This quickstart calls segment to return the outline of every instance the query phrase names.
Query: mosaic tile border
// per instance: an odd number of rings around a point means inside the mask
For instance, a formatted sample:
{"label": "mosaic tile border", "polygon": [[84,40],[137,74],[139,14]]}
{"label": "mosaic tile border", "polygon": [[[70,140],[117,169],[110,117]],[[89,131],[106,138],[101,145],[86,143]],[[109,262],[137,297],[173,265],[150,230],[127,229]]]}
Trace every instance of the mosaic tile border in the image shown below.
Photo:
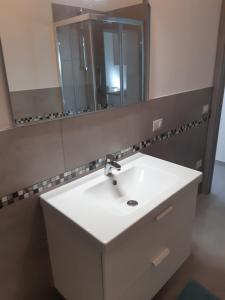
{"label": "mosaic tile border", "polygon": [[[94,111],[89,108],[88,108],[75,112],[70,110],[65,112],[58,112],[50,113],[45,115],[35,116],[31,116],[22,118],[14,119],[15,124],[18,126],[22,126],[44,121],[55,120],[67,117],[72,117],[79,116],[83,114],[91,113]],[[110,108],[113,108],[112,104],[111,106],[108,106],[98,107],[98,111],[106,110]]]}
{"label": "mosaic tile border", "polygon": [[51,113],[41,116],[33,116],[16,119],[14,120],[16,125],[19,126],[21,126],[39,122],[44,121],[54,120],[63,118],[68,117],[79,116],[79,115],[92,112],[92,110],[88,108],[83,110],[76,112],[70,110],[65,112],[57,112]]}
{"label": "mosaic tile border", "polygon": [[53,120],[65,117],[73,116],[73,112],[72,111],[68,111],[66,112],[60,112],[50,113],[43,116],[36,116],[26,117],[14,120],[16,125],[19,126],[28,124],[37,122],[49,120]]}
{"label": "mosaic tile border", "polygon": [[[103,157],[79,167],[58,175],[49,179],[20,190],[0,198],[0,209],[1,209],[19,201],[38,195],[60,185],[65,184],[71,181],[88,174],[91,172],[103,167],[105,163],[105,157]],[[121,150],[113,154],[118,158],[116,159],[122,159],[142,150],[156,143],[164,141],[177,135],[180,135],[196,127],[200,126],[209,120],[209,115],[206,115],[201,118],[203,119],[193,121],[180,126],[165,133],[156,136],[149,139],[136,144],[126,149]]]}

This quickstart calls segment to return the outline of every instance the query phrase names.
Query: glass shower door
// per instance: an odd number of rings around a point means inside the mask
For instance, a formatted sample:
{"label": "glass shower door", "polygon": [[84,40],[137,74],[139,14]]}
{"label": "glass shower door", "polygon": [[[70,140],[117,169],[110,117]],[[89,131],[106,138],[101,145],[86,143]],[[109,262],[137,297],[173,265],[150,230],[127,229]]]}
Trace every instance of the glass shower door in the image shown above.
{"label": "glass shower door", "polygon": [[120,33],[118,24],[111,24],[105,23],[100,20],[98,21],[92,21],[93,31],[93,39],[94,59],[95,67],[96,89],[97,109],[101,110],[102,109],[119,106],[121,105],[121,96],[122,92],[121,87],[121,72],[120,68],[121,64],[120,41]]}
{"label": "glass shower door", "polygon": [[114,18],[100,15],[87,15],[85,19],[81,21],[65,20],[66,23],[61,24],[56,27],[56,31],[58,42],[58,53],[62,91],[65,111],[71,111],[75,114],[111,108],[136,103],[143,101],[144,95],[144,78],[143,27],[143,22],[131,19]]}
{"label": "glass shower door", "polygon": [[56,31],[57,33],[59,57],[60,73],[64,107],[64,112],[71,111],[75,114],[78,114],[95,110],[94,88],[93,77],[93,69],[90,52],[91,54],[90,29],[91,21],[85,21],[80,23],[75,23],[63,26],[57,27]]}
{"label": "glass shower door", "polygon": [[144,76],[143,71],[144,73],[143,64],[143,40],[141,26],[129,25],[125,24],[122,28],[122,50],[123,72],[123,105],[134,104],[143,101],[143,84],[144,84],[143,80]]}
{"label": "glass shower door", "polygon": [[143,32],[141,24],[130,24],[132,21],[128,24],[126,19],[118,19],[118,23],[115,17],[111,23],[107,18],[103,20],[92,21],[93,31],[93,44],[94,54],[96,85],[97,97],[97,108],[101,109],[137,103],[143,101],[143,57]]}

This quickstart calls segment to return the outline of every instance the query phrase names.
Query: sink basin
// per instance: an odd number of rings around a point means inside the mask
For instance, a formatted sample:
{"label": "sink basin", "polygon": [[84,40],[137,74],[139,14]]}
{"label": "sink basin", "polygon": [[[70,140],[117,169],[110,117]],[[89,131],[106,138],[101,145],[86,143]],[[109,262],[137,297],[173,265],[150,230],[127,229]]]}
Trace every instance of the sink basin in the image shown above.
{"label": "sink basin", "polygon": [[116,237],[180,190],[192,182],[201,180],[201,173],[197,171],[190,169],[162,160],[139,153],[120,161],[122,168],[120,172],[114,171],[114,177],[105,177],[103,168],[91,174],[56,189],[41,196],[43,205],[47,205],[52,207],[82,228],[102,243],[106,244]]}
{"label": "sink basin", "polygon": [[[122,216],[133,213],[144,205],[158,196],[163,191],[167,190],[178,180],[177,176],[170,173],[150,166],[147,166],[141,161],[138,166],[129,165],[124,167],[122,171],[109,178],[103,175],[102,176],[99,183],[94,183],[92,187],[88,188],[84,193],[88,200],[90,201],[100,208],[107,210],[108,213]],[[163,188],[162,190],[161,183],[163,183]],[[129,205],[129,201],[131,201],[131,205]]]}

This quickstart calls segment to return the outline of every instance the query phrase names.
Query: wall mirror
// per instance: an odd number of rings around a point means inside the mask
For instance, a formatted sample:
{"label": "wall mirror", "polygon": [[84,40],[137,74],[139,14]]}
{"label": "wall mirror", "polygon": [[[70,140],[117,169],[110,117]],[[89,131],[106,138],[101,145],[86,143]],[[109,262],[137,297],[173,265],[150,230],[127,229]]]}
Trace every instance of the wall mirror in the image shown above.
{"label": "wall mirror", "polygon": [[136,0],[40,0],[1,0],[0,5],[0,34],[13,118],[17,126],[58,118],[73,116],[141,102],[148,100],[149,67],[150,11],[148,1]]}

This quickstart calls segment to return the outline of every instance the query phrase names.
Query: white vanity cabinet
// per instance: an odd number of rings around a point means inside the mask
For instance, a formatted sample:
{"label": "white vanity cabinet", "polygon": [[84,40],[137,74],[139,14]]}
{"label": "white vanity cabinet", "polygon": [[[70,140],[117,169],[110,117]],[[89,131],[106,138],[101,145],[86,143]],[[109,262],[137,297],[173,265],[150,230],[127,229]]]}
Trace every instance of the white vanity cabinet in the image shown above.
{"label": "white vanity cabinet", "polygon": [[[108,243],[102,243],[81,227],[45,201],[42,201],[48,239],[50,256],[55,286],[67,300],[150,300],[169,279],[189,256],[191,249],[191,239],[199,180],[193,180],[138,221]],[[90,223],[92,213],[91,208],[87,213],[90,217]]]}
{"label": "white vanity cabinet", "polygon": [[160,289],[176,271],[189,256],[191,249],[191,242],[192,228],[195,212],[197,189],[197,184],[194,188],[190,186],[177,194],[173,199],[167,201],[147,216],[140,224],[136,224],[131,231],[116,240],[110,245],[106,246],[103,257],[103,272],[104,294],[106,300],[150,300]]}

